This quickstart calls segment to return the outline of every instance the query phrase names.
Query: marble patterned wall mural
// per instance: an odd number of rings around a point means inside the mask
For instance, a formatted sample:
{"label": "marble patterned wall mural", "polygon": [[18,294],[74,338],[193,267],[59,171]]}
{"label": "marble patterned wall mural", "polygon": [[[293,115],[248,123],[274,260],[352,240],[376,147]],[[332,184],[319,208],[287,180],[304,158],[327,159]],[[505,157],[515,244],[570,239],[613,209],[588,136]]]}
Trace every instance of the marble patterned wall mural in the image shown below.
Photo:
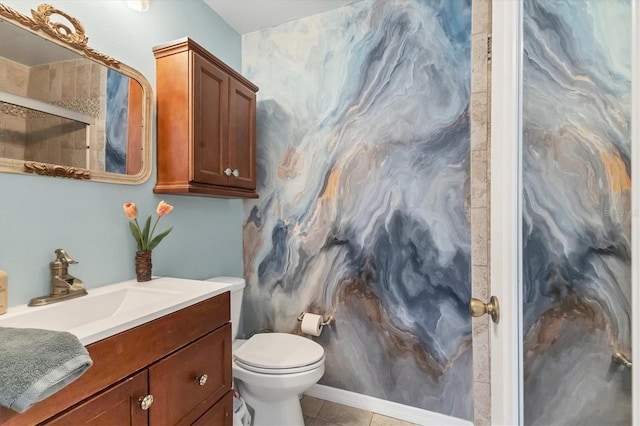
{"label": "marble patterned wall mural", "polygon": [[631,2],[627,0],[588,1],[526,0],[524,4],[523,156],[524,213],[523,217],[524,333],[524,415],[526,424],[565,424],[596,425],[631,424],[631,371],[610,362],[615,351],[630,356],[631,343],[630,326],[631,261],[630,148]]}
{"label": "marble patterned wall mural", "polygon": [[108,69],[107,74],[106,90],[107,98],[106,103],[105,154],[106,172],[127,173],[126,166],[128,121],[129,81],[128,77],[114,70]]}
{"label": "marble patterned wall mural", "polygon": [[467,419],[473,416],[473,389],[470,318],[466,308],[470,297],[470,224],[467,210],[469,200],[470,0],[366,0],[326,13],[243,36],[243,73],[260,87],[258,102],[258,200],[245,201],[244,238],[246,288],[243,323],[245,333],[263,329],[298,333],[297,315],[304,310],[334,316],[335,324],[315,340],[324,346],[327,358],[322,384]]}

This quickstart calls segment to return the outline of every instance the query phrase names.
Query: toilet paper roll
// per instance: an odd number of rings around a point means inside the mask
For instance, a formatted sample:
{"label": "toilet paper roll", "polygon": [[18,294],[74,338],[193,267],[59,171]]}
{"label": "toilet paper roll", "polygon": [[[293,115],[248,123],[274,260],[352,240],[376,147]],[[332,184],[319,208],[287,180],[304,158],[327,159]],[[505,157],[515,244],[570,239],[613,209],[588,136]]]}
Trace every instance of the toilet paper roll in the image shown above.
{"label": "toilet paper roll", "polygon": [[323,318],[319,315],[307,313],[305,313],[302,319],[301,326],[301,331],[306,334],[314,336],[319,336],[322,331],[322,327],[321,322],[323,322]]}

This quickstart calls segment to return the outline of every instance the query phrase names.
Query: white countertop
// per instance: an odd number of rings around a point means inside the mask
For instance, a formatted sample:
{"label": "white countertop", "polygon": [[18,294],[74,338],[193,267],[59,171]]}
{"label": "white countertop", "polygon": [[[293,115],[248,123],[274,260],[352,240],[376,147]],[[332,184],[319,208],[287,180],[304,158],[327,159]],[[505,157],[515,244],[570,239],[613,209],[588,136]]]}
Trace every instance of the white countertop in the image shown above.
{"label": "white countertop", "polygon": [[135,279],[88,290],[89,295],[37,307],[30,307],[25,304],[9,308],[6,314],[0,316],[0,327],[37,328],[70,332],[77,336],[82,344],[87,345],[174,312],[199,302],[231,290],[235,285],[225,282],[205,281],[163,277],[154,277],[151,281],[139,283]]}

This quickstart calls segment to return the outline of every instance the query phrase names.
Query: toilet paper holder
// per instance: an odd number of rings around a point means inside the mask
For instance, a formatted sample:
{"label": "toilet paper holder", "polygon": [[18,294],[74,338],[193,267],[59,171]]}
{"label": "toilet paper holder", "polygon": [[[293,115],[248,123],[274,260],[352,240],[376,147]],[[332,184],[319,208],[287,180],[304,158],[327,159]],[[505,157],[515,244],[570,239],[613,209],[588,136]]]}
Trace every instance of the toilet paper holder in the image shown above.
{"label": "toilet paper holder", "polygon": [[[323,315],[323,320],[320,324],[322,327],[330,325],[333,321],[333,315],[332,315],[327,319],[325,320]],[[298,321],[302,321],[302,320],[304,316],[307,312],[301,312],[297,318]]]}

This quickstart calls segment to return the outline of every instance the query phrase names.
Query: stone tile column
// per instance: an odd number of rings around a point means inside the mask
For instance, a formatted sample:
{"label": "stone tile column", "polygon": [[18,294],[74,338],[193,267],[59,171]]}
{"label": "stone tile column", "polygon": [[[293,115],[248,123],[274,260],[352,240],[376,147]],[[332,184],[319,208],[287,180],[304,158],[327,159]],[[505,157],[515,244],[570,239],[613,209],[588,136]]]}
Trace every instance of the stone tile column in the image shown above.
{"label": "stone tile column", "polygon": [[[471,113],[471,168],[470,177],[471,234],[472,250],[471,258],[472,296],[487,302],[490,296],[490,243],[489,239],[490,233],[490,166],[490,140],[490,70],[491,62],[489,45],[491,26],[491,0],[472,0],[472,32]],[[474,414],[474,425],[491,425],[490,364],[489,315],[474,319],[472,325],[473,335]]]}

